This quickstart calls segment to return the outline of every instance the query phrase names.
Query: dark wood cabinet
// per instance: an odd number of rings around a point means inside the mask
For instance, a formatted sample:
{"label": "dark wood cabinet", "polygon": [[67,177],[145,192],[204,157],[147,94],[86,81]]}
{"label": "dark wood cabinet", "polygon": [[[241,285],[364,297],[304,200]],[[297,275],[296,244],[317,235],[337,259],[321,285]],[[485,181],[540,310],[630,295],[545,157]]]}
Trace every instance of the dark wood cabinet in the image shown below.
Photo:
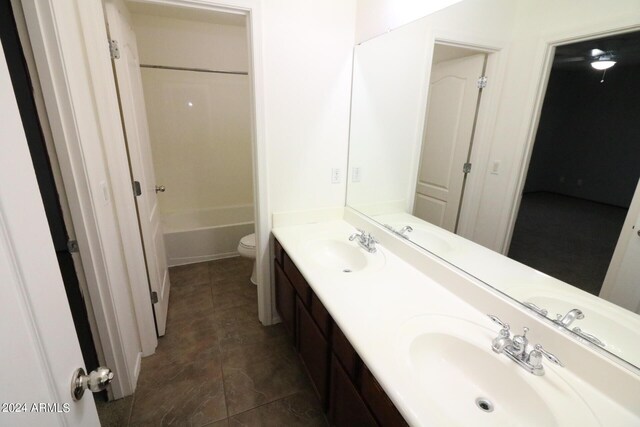
{"label": "dark wood cabinet", "polygon": [[331,363],[330,392],[329,420],[332,426],[341,427],[348,427],[357,426],[361,427],[374,426],[378,425],[367,406],[362,399],[358,391],[336,357],[333,355]]}
{"label": "dark wood cabinet", "polygon": [[308,307],[311,303],[312,291],[306,280],[290,258],[285,251],[283,258],[283,269],[304,305]]}
{"label": "dark wood cabinet", "polygon": [[333,321],[329,313],[321,302],[319,298],[313,292],[311,300],[311,305],[309,309],[311,315],[324,336],[328,340],[330,340]]}
{"label": "dark wood cabinet", "polygon": [[408,425],[373,375],[366,366],[363,366],[361,372],[360,389],[361,395],[364,401],[370,409],[376,419],[381,426],[395,426],[402,427]]}
{"label": "dark wood cabinet", "polygon": [[278,241],[274,239],[274,259],[276,306],[285,327],[292,337],[301,360],[317,394],[328,414],[331,425],[340,427],[345,426],[406,426],[407,424],[377,381],[363,362],[347,338],[334,321],[318,297]]}
{"label": "dark wood cabinet", "polygon": [[351,344],[338,326],[334,323],[333,327],[332,340],[332,347],[333,351],[345,370],[345,371],[352,381],[357,384],[359,379],[359,374],[362,362],[356,351],[353,348]]}
{"label": "dark wood cabinet", "polygon": [[329,359],[330,351],[328,342],[299,298],[298,297],[296,309],[298,353],[306,369],[308,375],[312,382],[314,388],[321,401],[324,408],[327,406],[327,390],[329,371]]}
{"label": "dark wood cabinet", "polygon": [[296,335],[295,330],[296,293],[296,292],[279,264],[274,262],[275,276],[275,286],[276,306],[286,330],[295,342]]}

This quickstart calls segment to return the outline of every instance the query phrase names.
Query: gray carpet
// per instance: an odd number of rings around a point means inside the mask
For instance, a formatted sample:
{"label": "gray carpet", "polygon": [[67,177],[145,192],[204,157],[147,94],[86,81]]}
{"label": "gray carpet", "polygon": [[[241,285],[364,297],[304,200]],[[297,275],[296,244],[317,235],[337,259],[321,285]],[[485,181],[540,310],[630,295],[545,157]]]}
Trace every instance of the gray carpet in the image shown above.
{"label": "gray carpet", "polygon": [[598,295],[604,279],[627,213],[628,209],[552,193],[536,192],[523,195],[508,256],[513,259],[573,285],[594,295]]}

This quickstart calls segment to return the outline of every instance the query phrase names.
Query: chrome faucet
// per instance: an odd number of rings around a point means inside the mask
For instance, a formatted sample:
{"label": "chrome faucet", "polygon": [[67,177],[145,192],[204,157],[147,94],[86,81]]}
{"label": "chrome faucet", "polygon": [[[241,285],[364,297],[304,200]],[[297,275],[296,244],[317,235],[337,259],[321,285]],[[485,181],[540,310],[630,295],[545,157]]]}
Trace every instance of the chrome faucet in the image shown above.
{"label": "chrome faucet", "polygon": [[[556,319],[552,321],[558,325],[569,329],[570,325],[576,320],[580,320],[585,318],[584,313],[578,309],[572,309],[564,316],[557,314]],[[606,344],[595,336],[582,330],[580,327],[574,327],[571,331],[573,332],[583,340],[604,348]],[[530,302],[523,302],[524,305],[540,315],[547,318],[548,310],[541,308]]]}
{"label": "chrome faucet", "polygon": [[408,239],[409,239],[408,235],[405,233],[409,233],[413,231],[413,229],[411,226],[407,225],[398,230],[395,230],[392,226],[388,224],[384,224],[384,227],[388,229],[395,234],[403,238]]}
{"label": "chrome faucet", "polygon": [[542,376],[545,372],[542,362],[543,356],[553,363],[560,366],[564,366],[557,357],[543,348],[540,344],[536,344],[533,349],[529,350],[529,341],[526,335],[529,330],[527,327],[523,327],[523,334],[511,336],[510,326],[502,321],[494,315],[487,315],[491,320],[501,326],[498,336],[492,340],[491,348],[494,352],[505,355],[524,369],[537,376]]}
{"label": "chrome faucet", "polygon": [[558,324],[567,328],[576,320],[584,319],[584,314],[581,310],[577,309],[571,309],[566,315],[562,316],[561,314],[557,314],[554,322]]}
{"label": "chrome faucet", "polygon": [[413,229],[411,226],[407,225],[406,225],[396,232],[398,234],[402,237],[409,239],[408,238],[408,236],[404,233],[409,233],[413,231]]}
{"label": "chrome faucet", "polygon": [[379,243],[371,234],[360,229],[357,229],[357,232],[352,234],[349,238],[349,241],[353,241],[357,239],[359,246],[365,250],[370,253],[375,253],[376,251],[375,243]]}

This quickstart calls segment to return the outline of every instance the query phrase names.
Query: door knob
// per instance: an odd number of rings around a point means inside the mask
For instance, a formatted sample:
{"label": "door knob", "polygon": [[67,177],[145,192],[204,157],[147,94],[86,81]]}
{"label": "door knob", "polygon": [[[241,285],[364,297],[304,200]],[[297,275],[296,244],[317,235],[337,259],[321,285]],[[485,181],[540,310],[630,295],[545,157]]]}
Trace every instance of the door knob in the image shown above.
{"label": "door knob", "polygon": [[83,368],[80,368],[75,371],[72,378],[71,387],[72,400],[77,401],[82,398],[85,390],[88,389],[94,393],[99,392],[105,389],[115,376],[109,368],[103,367],[99,367],[92,371],[87,376]]}
{"label": "door knob", "polygon": [[166,187],[163,185],[157,186],[156,184],[155,188],[155,192],[157,193],[160,192],[164,192],[166,191]]}

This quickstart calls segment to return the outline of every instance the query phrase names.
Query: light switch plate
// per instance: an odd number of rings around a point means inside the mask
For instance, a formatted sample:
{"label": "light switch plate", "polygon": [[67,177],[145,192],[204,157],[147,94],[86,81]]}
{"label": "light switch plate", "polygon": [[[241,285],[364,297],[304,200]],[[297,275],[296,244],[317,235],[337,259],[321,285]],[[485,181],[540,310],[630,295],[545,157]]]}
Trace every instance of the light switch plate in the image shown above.
{"label": "light switch plate", "polygon": [[332,172],[331,179],[332,184],[337,184],[341,182],[341,172],[340,168],[332,168]]}
{"label": "light switch plate", "polygon": [[361,180],[361,168],[359,167],[353,167],[352,172],[352,182],[360,182]]}

